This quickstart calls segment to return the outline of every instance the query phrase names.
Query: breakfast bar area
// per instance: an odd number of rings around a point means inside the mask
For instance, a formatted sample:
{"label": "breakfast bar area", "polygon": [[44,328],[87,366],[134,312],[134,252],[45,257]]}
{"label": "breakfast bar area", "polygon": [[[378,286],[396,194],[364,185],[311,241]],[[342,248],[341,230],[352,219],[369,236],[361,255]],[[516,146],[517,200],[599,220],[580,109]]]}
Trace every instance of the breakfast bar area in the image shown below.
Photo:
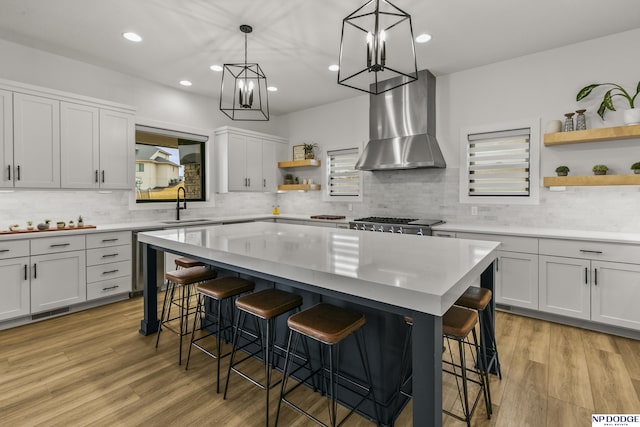
{"label": "breakfast bar area", "polygon": [[[319,302],[327,302],[359,310],[368,319],[364,329],[371,366],[374,395],[381,408],[381,424],[390,425],[404,405],[395,399],[403,339],[407,332],[402,316],[409,316],[413,318],[411,356],[412,368],[413,425],[442,426],[442,317],[464,291],[480,279],[481,286],[493,290],[493,264],[499,243],[433,237],[407,236],[287,224],[255,222],[251,223],[182,228],[141,233],[137,237],[144,246],[144,316],[139,332],[145,336],[156,332],[158,325],[158,309],[155,260],[157,251],[164,251],[190,257],[206,263],[223,274],[238,275],[256,280],[256,289],[273,287],[299,294],[304,298],[303,307],[310,307]],[[370,419],[375,418],[374,405],[365,405],[361,413]],[[285,324],[281,328],[280,341],[286,337]],[[344,358],[356,353],[347,348]],[[345,369],[351,369],[347,359]]]}

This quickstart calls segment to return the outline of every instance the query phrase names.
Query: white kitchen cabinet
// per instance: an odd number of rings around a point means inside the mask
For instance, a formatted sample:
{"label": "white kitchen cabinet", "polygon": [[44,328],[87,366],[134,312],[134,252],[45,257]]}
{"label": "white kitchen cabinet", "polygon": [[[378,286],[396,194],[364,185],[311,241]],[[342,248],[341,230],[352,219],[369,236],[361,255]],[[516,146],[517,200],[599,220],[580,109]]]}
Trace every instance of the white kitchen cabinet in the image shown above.
{"label": "white kitchen cabinet", "polygon": [[540,268],[539,281],[539,307],[540,311],[548,312],[586,320],[590,320],[590,300],[591,296],[590,281],[590,261],[581,259],[560,257],[541,255],[539,261]]}
{"label": "white kitchen cabinet", "polygon": [[0,188],[13,187],[15,172],[14,174],[13,143],[13,113],[12,109],[13,101],[13,95],[11,91],[0,90],[0,164],[2,168],[2,172],[0,175]]}
{"label": "white kitchen cabinet", "polygon": [[217,176],[218,192],[268,192],[276,190],[278,178],[277,157],[283,153],[286,148],[286,140],[268,135],[234,128],[225,127],[215,131],[215,149],[217,164],[216,172]]}
{"label": "white kitchen cabinet", "polygon": [[61,188],[99,188],[99,171],[100,167],[99,158],[99,135],[99,108],[91,106],[62,102],[60,106],[61,125],[60,123],[61,140]]}
{"label": "white kitchen cabinet", "polygon": [[598,261],[591,261],[593,271],[591,293],[591,320],[618,326],[640,330],[640,311],[637,306],[640,299],[640,265]]}
{"label": "white kitchen cabinet", "polygon": [[87,257],[87,268],[86,272],[87,282],[87,301],[132,291],[132,252],[131,233],[127,231],[112,232],[91,234],[86,235]]}
{"label": "white kitchen cabinet", "polygon": [[14,93],[13,98],[14,152],[14,187],[47,188],[60,188],[60,101],[53,99],[19,93]]}
{"label": "white kitchen cabinet", "polygon": [[29,257],[17,257],[19,258],[0,259],[0,290],[0,320],[4,320],[30,314],[30,292],[29,269]]}
{"label": "white kitchen cabinet", "polygon": [[112,110],[100,109],[99,180],[100,188],[109,189],[134,189],[135,164],[135,119],[133,114]]}
{"label": "white kitchen cabinet", "polygon": [[64,252],[45,255],[31,256],[31,312],[36,313],[68,306],[86,301],[86,279],[85,250],[79,251]]}

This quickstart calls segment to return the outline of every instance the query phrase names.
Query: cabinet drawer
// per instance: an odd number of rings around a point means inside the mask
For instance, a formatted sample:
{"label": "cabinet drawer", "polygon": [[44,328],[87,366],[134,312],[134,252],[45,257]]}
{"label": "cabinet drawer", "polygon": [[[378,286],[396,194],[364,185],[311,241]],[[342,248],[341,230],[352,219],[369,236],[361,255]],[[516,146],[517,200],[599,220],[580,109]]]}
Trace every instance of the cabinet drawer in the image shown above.
{"label": "cabinet drawer", "polygon": [[91,249],[87,249],[87,265],[91,266],[116,262],[131,260],[132,250],[131,245],[123,245],[119,246]]}
{"label": "cabinet drawer", "polygon": [[121,262],[105,264],[95,266],[87,267],[87,283],[100,281],[127,276],[131,276],[132,266],[130,261],[123,261]]}
{"label": "cabinet drawer", "polygon": [[432,231],[432,236],[437,237],[456,238],[456,234],[455,232],[443,231]]}
{"label": "cabinet drawer", "polygon": [[503,244],[497,249],[504,251],[527,253],[538,254],[538,238],[498,235],[470,233],[456,233],[456,237],[465,239],[476,240],[498,241]]}
{"label": "cabinet drawer", "polygon": [[87,284],[87,300],[91,300],[132,291],[131,290],[131,276],[101,281]]}
{"label": "cabinet drawer", "polygon": [[18,241],[0,241],[0,259],[6,259],[18,257],[29,256],[29,240],[20,240]]}
{"label": "cabinet drawer", "polygon": [[618,262],[640,264],[640,246],[612,243],[582,241],[551,239],[540,239],[540,254],[567,257]]}
{"label": "cabinet drawer", "polygon": [[118,231],[120,232],[97,233],[87,234],[86,237],[87,249],[106,247],[122,245],[127,244],[131,244],[131,232],[127,231]]}
{"label": "cabinet drawer", "polygon": [[65,236],[46,238],[36,239],[30,240],[31,255],[35,255],[56,253],[80,250],[85,250],[85,240],[84,236],[80,235],[78,236]]}

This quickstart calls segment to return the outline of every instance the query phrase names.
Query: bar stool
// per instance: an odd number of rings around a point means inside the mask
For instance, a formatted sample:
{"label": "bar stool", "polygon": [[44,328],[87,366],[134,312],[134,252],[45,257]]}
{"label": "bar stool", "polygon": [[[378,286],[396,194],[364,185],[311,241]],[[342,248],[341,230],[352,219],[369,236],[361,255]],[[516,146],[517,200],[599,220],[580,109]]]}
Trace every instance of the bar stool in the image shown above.
{"label": "bar stool", "polygon": [[[491,369],[491,366],[495,364],[496,371],[500,379],[502,379],[494,327],[494,312],[490,309],[485,311],[492,298],[492,292],[488,289],[474,286],[470,286],[455,303],[455,305],[471,309],[477,311],[479,316],[481,357],[483,364],[483,370],[485,366],[488,373]],[[487,343],[489,337],[493,343],[492,347],[487,349]],[[484,322],[485,317],[488,324]]]}
{"label": "bar stool", "polygon": [[[265,425],[269,426],[269,401],[270,389],[279,383],[272,384],[271,380],[275,337],[275,321],[277,317],[302,306],[302,298],[298,295],[276,289],[268,289],[240,297],[235,301],[237,310],[232,349],[223,399],[226,399],[231,373],[232,371],[266,391]],[[265,381],[263,385],[235,367],[255,355],[262,352],[265,369]],[[237,351],[255,343],[260,341],[260,348],[237,362],[235,358]],[[258,328],[257,336],[244,329],[247,314],[255,317]],[[250,335],[253,339],[239,348],[238,343],[240,335]]]}
{"label": "bar stool", "polygon": [[[189,314],[189,308],[188,306],[191,294],[191,285],[213,279],[217,278],[217,272],[202,266],[183,268],[165,273],[167,284],[159,326],[157,334],[156,347],[158,347],[159,341],[163,326],[180,336],[179,360],[179,365],[181,364],[182,356],[182,337],[189,333],[185,319]],[[177,305],[179,308],[179,316],[172,318],[170,314],[172,305]],[[175,329],[170,323],[175,320],[179,320],[179,331]],[[180,296],[177,300],[174,297],[176,288],[179,288]]]}
{"label": "bar stool", "polygon": [[[225,327],[222,326],[223,319],[222,312],[222,306],[224,302],[232,302],[234,298],[242,294],[253,290],[255,285],[253,281],[237,277],[224,277],[201,283],[196,286],[196,291],[198,299],[191,336],[191,340],[186,363],[185,370],[188,370],[191,352],[192,348],[195,347],[216,360],[216,393],[219,393],[220,359],[231,354],[231,352],[221,355],[221,338],[222,332],[232,328],[232,321],[233,305],[228,303],[229,315],[229,325]],[[215,324],[215,330],[197,338],[195,338],[197,320],[200,319],[200,329],[204,329],[206,319],[214,322],[208,326]],[[212,335],[216,335],[216,349],[215,353],[207,349],[198,342]],[[215,317],[211,314],[206,312],[205,305],[207,299],[213,300],[216,304],[216,313]]]}
{"label": "bar stool", "polygon": [[185,257],[180,257],[175,259],[175,261],[176,269],[185,268],[195,267],[199,266],[202,267],[206,266],[206,264],[200,261],[199,261]]}
{"label": "bar stool", "polygon": [[[308,309],[293,315],[288,320],[289,334],[280,399],[276,415],[276,425],[277,427],[282,401],[286,404],[320,425],[327,427],[327,425],[286,398],[286,396],[309,379],[321,372],[323,393],[328,395],[330,400],[329,415],[332,427],[342,424],[365,401],[370,397],[373,402],[378,426],[379,420],[378,408],[373,389],[362,328],[366,320],[363,314],[324,303],[320,303]],[[323,345],[327,346],[329,354],[328,363],[329,386],[326,390],[324,354],[321,348],[321,364],[320,368],[310,373],[308,377],[301,381],[290,390],[286,390],[287,381],[290,375],[289,369],[291,364],[292,354],[296,349],[300,337],[312,339]],[[339,344],[354,333],[365,374],[367,384],[363,385],[341,375],[339,369]],[[348,389],[362,398],[338,424],[337,422],[337,410],[338,386],[347,387],[343,384],[338,384],[341,379],[363,390],[366,394],[355,391],[352,387]]]}

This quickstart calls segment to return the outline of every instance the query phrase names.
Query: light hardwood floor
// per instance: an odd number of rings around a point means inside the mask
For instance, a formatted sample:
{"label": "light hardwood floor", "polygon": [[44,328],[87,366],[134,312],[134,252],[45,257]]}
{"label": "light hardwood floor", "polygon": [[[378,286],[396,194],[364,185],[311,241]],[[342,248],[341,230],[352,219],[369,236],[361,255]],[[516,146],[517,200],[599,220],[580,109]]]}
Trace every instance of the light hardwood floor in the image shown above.
{"label": "light hardwood floor", "polygon": [[[137,333],[142,313],[142,298],[134,299],[0,332],[0,426],[157,426],[182,425],[251,427],[264,425],[264,392],[236,376],[232,377],[228,399],[224,401],[215,391],[214,361],[200,352],[194,352],[188,372],[177,365],[177,337],[170,333],[163,334],[159,350],[154,349],[156,335],[145,337]],[[473,426],[548,426],[579,427],[591,425],[591,413],[640,413],[640,342],[499,312],[497,318],[497,337],[504,378],[491,377],[494,414],[491,420],[486,419],[484,407],[480,402],[473,420]],[[327,406],[319,396],[301,386],[298,398],[312,404],[317,414],[324,414]],[[280,426],[308,426],[310,422],[288,408],[283,408]],[[443,406],[451,407],[457,404],[455,386],[448,379],[444,386]],[[410,403],[396,423],[398,427],[411,426]],[[357,427],[374,425],[358,416],[354,416],[344,425]],[[464,426],[461,422],[444,415],[445,426]],[[260,364],[256,362],[251,368],[260,371]]]}

